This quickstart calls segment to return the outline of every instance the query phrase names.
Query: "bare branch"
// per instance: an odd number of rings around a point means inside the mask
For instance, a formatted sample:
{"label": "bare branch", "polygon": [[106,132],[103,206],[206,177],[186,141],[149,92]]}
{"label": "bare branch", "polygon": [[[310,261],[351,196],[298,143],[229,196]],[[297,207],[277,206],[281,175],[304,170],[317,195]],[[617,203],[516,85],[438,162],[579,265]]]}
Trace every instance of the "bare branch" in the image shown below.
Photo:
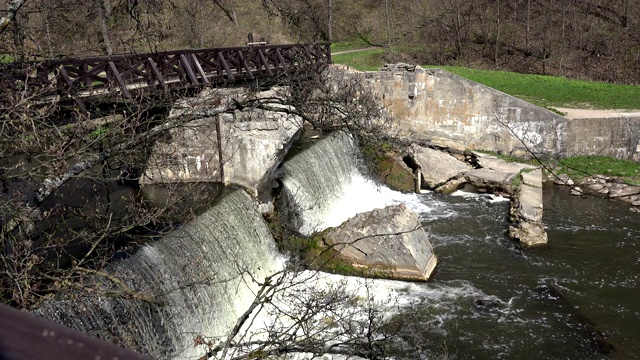
{"label": "bare branch", "polygon": [[6,15],[0,18],[0,34],[2,34],[6,29],[16,15],[19,10],[24,4],[28,0],[13,0],[10,5]]}
{"label": "bare branch", "polygon": [[223,5],[220,0],[213,0],[214,4],[215,4],[224,12],[226,16],[235,26],[236,27],[238,27],[238,24],[236,16],[234,0],[231,0],[231,4],[228,6]]}

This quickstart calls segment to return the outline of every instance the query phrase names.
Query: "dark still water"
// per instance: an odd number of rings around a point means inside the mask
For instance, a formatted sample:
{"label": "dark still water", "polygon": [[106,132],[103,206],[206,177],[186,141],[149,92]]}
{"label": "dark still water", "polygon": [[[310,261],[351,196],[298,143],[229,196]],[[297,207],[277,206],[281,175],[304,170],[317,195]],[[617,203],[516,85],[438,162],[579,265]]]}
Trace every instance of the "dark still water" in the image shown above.
{"label": "dark still water", "polygon": [[491,203],[479,197],[438,196],[433,194],[421,195],[421,200],[434,210],[421,214],[424,226],[430,233],[435,252],[439,258],[438,270],[431,282],[421,287],[422,293],[406,315],[419,323],[403,333],[407,358],[438,357],[443,354],[460,359],[640,359],[640,214],[628,212],[628,206],[612,201],[571,196],[565,188],[545,185],[544,221],[549,237],[549,246],[545,248],[522,250],[506,236],[508,202]]}

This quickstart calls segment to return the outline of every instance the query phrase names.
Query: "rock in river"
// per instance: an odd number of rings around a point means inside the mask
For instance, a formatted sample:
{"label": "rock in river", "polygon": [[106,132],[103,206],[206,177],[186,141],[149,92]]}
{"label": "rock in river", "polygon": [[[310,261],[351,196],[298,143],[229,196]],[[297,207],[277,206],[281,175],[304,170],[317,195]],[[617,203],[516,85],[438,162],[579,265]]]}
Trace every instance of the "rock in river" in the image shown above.
{"label": "rock in river", "polygon": [[348,220],[340,226],[327,232],[325,236],[325,242],[339,252],[343,260],[349,262],[353,267],[369,270],[373,275],[400,280],[424,281],[428,279],[435,268],[437,261],[427,235],[420,223],[416,214],[407,208],[404,204],[400,204],[359,214]]}

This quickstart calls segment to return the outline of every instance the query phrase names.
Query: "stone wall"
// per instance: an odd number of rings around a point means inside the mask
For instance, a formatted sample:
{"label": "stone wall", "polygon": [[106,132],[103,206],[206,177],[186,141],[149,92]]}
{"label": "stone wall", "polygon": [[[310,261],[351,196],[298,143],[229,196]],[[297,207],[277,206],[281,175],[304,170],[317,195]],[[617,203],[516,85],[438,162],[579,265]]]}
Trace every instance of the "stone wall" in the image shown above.
{"label": "stone wall", "polygon": [[[365,73],[365,77],[371,85],[376,96],[387,110],[397,119],[397,135],[414,139],[427,141],[434,145],[465,149],[485,150],[516,156],[525,156],[528,148],[540,155],[552,157],[564,157],[585,154],[598,154],[640,160],[639,118],[599,119],[589,119],[569,120],[557,114],[496,90],[463,78],[441,69],[426,69],[395,66],[382,71]],[[524,140],[526,147],[519,141]]]}
{"label": "stone wall", "polygon": [[568,119],[566,122],[566,136],[565,147],[567,156],[584,155],[604,155],[611,156],[623,159],[628,159],[640,162],[640,117],[615,117],[617,118],[587,119],[580,118],[576,119]]}
{"label": "stone wall", "polygon": [[[270,186],[274,171],[302,130],[302,118],[278,112],[266,111],[256,109],[222,114],[217,117],[193,120],[184,126],[170,131],[170,136],[165,139],[157,141],[153,149],[146,169],[141,179],[141,183],[154,183],[208,181],[239,185],[244,187],[254,196]],[[222,178],[220,168],[219,148],[222,150]],[[220,128],[220,146],[216,127],[217,120]],[[178,111],[176,116],[183,116]]]}

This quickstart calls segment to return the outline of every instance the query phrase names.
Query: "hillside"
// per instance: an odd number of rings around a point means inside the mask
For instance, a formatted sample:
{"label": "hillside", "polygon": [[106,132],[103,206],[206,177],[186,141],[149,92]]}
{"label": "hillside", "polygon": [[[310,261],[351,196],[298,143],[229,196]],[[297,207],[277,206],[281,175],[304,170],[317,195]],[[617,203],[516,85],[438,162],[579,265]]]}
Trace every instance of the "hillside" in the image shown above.
{"label": "hillside", "polygon": [[25,4],[6,31],[0,35],[0,61],[23,60],[52,57],[167,50],[188,47],[195,48],[245,45],[248,33],[254,33],[254,39],[277,43],[325,41],[383,47],[382,57],[388,62],[394,61],[512,71],[523,73],[560,76],[578,79],[633,84],[640,82],[640,0],[624,0],[612,2],[598,0],[570,1],[510,0],[447,1],[425,0],[402,1],[384,0],[216,0],[212,1],[100,0],[81,6],[70,0],[26,0]]}

